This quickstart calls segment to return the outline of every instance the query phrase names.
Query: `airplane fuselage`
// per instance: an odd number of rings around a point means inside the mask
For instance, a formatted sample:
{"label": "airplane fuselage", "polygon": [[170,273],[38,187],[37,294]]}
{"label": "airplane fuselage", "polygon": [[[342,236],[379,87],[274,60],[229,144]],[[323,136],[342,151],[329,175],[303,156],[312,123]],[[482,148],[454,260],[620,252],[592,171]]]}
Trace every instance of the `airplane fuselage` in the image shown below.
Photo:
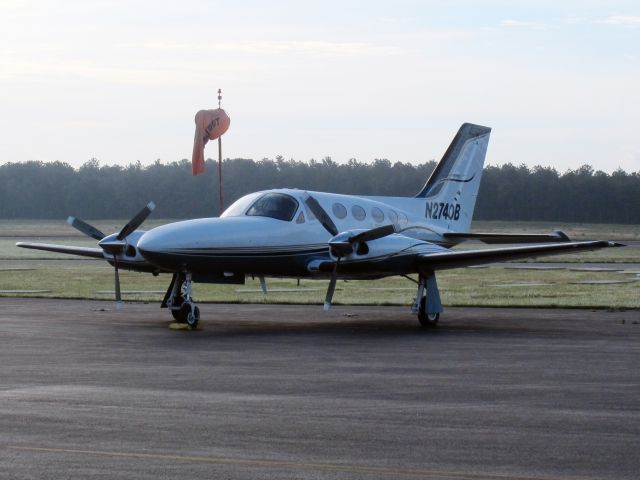
{"label": "airplane fuselage", "polygon": [[[321,203],[341,232],[366,230],[384,225],[393,225],[401,235],[379,240],[369,246],[367,252],[357,251],[343,261],[340,269],[344,276],[364,276],[371,278],[394,274],[405,274],[416,272],[413,260],[416,254],[443,250],[440,246],[430,243],[444,243],[440,228],[429,224],[423,215],[424,200],[408,198],[384,197],[373,198],[285,189],[278,189],[250,194],[238,200],[219,218],[204,218],[177,222],[154,228],[140,236],[137,242],[137,249],[145,260],[162,270],[171,272],[190,271],[201,281],[216,281],[231,278],[233,274],[250,274],[299,277],[328,275],[321,267],[323,263],[333,261],[327,244],[331,236],[306,206],[304,200],[305,195],[311,194]],[[358,264],[367,259],[367,268],[360,269]],[[372,259],[376,268],[371,268]]]}

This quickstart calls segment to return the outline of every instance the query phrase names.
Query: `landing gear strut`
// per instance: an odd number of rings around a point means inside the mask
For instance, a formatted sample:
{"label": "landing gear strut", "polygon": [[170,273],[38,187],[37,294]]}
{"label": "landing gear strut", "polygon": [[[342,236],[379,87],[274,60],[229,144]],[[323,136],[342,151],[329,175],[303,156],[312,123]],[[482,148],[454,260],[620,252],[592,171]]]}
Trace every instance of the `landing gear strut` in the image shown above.
{"label": "landing gear strut", "polygon": [[422,327],[429,328],[437,326],[440,314],[443,310],[437,285],[435,274],[429,271],[426,275],[420,274],[419,278],[417,295],[414,303],[412,307],[412,312],[416,314]]}
{"label": "landing gear strut", "polygon": [[174,274],[170,285],[160,308],[169,308],[174,319],[179,323],[187,323],[190,329],[196,329],[200,318],[200,311],[193,300],[191,295],[192,287],[192,276],[191,272],[183,272]]}

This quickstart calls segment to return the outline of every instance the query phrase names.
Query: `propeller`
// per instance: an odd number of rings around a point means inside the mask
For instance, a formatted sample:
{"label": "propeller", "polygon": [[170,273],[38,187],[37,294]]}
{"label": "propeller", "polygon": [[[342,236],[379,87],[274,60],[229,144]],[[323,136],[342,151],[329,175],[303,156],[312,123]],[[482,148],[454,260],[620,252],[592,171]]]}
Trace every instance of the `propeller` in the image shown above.
{"label": "propeller", "polygon": [[338,235],[336,240],[332,239],[329,242],[331,253],[337,259],[334,265],[324,303],[324,310],[328,311],[331,307],[332,298],[335,290],[337,279],[337,273],[340,262],[343,257],[352,253],[354,249],[354,244],[363,244],[368,241],[372,241],[396,233],[396,228],[392,225],[387,225],[378,227],[353,235],[348,236]]}
{"label": "propeller", "polygon": [[155,203],[151,201],[140,211],[124,226],[120,232],[117,237],[118,240],[122,240],[135,231],[144,221],[155,208],[156,207]]}
{"label": "propeller", "polygon": [[86,235],[99,241],[102,240],[106,236],[103,232],[89,224],[78,218],[77,217],[69,216],[67,220],[67,223],[78,230]]}
{"label": "propeller", "polygon": [[333,269],[332,272],[329,284],[325,298],[324,304],[323,308],[325,312],[330,310],[331,306],[332,299],[335,289],[337,281],[337,271],[341,258],[342,257],[338,257]]}
{"label": "propeller", "polygon": [[155,208],[155,202],[149,202],[146,206],[135,215],[121,230],[115,237],[111,236],[108,237],[98,229],[78,218],[72,216],[68,217],[67,221],[70,225],[86,235],[97,240],[100,247],[107,253],[112,254],[115,274],[115,289],[116,309],[121,309],[123,305],[122,301],[117,254],[124,252],[127,246],[126,238],[138,228]]}
{"label": "propeller", "polygon": [[116,255],[114,253],[113,257],[114,261],[115,283],[115,291],[116,309],[119,310],[123,308],[123,304],[121,294],[119,274],[117,259]]}
{"label": "propeller", "polygon": [[334,222],[317,200],[307,193],[305,199],[305,203],[327,231],[333,236],[328,242],[331,254],[336,257],[324,303],[324,310],[327,311],[331,308],[331,304],[337,281],[337,273],[340,262],[343,257],[352,253],[354,249],[354,244],[362,244],[396,233],[396,228],[392,225],[386,225],[374,228],[355,234],[344,233],[340,234]]}
{"label": "propeller", "polygon": [[336,236],[339,232],[336,226],[330,217],[319,203],[315,198],[308,194],[306,195],[305,202],[306,204],[312,212],[321,223],[324,227],[332,236]]}
{"label": "propeller", "polygon": [[396,233],[396,229],[394,225],[389,224],[371,229],[357,234],[349,237],[348,241],[352,243],[364,242],[371,241],[382,238],[391,234]]}
{"label": "propeller", "polygon": [[392,225],[385,225],[352,235],[339,235],[329,241],[331,252],[334,256],[339,258],[347,255],[353,252],[354,245],[360,243],[360,244],[375,240],[396,233],[396,228]]}

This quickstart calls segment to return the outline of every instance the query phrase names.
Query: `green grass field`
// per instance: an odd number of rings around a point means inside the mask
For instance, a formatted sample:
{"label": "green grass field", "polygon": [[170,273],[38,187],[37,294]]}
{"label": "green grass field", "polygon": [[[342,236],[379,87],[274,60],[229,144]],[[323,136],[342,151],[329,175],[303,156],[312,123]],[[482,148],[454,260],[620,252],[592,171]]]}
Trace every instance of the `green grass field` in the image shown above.
{"label": "green grass field", "polygon": [[[637,273],[619,272],[581,272],[566,270],[517,270],[491,267],[452,270],[438,273],[438,281],[444,305],[453,306],[520,306],[596,308],[640,308],[640,277]],[[113,299],[113,270],[108,264],[95,261],[95,265],[26,265],[21,264],[3,265],[0,271],[0,290],[47,290],[51,293],[19,295],[9,295],[63,298]],[[247,279],[246,285],[216,285],[194,284],[194,296],[199,301],[233,303],[287,303],[322,304],[328,282],[324,280],[301,280],[299,286],[296,280],[284,279],[267,279],[268,294],[264,295],[257,280]],[[338,304],[410,305],[417,291],[414,283],[402,277],[392,277],[386,279],[371,281],[339,281],[334,300]],[[124,271],[120,273],[124,300],[160,302],[170,280],[168,275],[157,276]],[[586,281],[626,282],[609,284],[578,284]]]}
{"label": "green grass field", "polygon": [[[532,270],[492,267],[488,268],[471,268],[439,272],[438,279],[444,306],[520,306],[595,308],[640,308],[640,272],[612,272],[557,270]],[[15,248],[15,241],[43,242],[90,246],[95,246],[95,242],[77,233],[62,221],[6,221],[0,221],[0,260],[0,290],[46,290],[50,292],[34,294],[0,294],[4,296],[29,296],[67,298],[113,299],[113,269],[105,262],[71,262],[53,265],[37,259],[69,259],[74,257],[58,254]],[[267,279],[269,294],[263,295],[257,280],[247,279],[247,285],[194,285],[194,295],[197,301],[251,303],[322,303],[328,282],[324,280],[301,280]],[[338,282],[334,303],[341,304],[410,305],[416,293],[415,284],[404,278],[394,277],[381,280]],[[170,280],[168,275],[158,276],[123,271],[121,275],[123,296],[126,301],[160,302]],[[640,263],[640,248],[617,248],[579,254],[545,257],[531,262],[573,262],[578,267],[589,262],[604,263]],[[568,225],[565,231],[577,239],[595,238],[632,240],[640,236],[640,226],[600,226]],[[510,224],[493,222],[474,224],[474,231],[547,232],[553,230],[546,224]],[[118,230],[125,221],[105,220],[92,222],[106,233]],[[468,243],[458,248],[479,248],[482,244]],[[157,220],[144,225],[149,227],[166,222]],[[581,284],[577,282],[602,282],[591,284]]]}

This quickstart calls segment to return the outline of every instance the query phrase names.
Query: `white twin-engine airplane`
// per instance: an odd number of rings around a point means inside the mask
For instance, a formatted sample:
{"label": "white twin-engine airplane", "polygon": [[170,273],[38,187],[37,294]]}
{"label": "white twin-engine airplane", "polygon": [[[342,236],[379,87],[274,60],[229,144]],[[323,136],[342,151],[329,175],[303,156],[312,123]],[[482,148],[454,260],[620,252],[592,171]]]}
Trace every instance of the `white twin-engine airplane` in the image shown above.
{"label": "white twin-engine airplane", "polygon": [[[151,202],[118,233],[108,236],[79,219],[69,216],[68,223],[98,241],[99,249],[45,244],[17,243],[22,247],[105,259],[115,267],[116,301],[121,304],[118,268],[154,273],[171,273],[173,277],[161,306],[170,310],[176,320],[195,328],[201,315],[192,297],[192,282],[243,284],[247,275],[258,276],[265,292],[264,276],[330,278],[324,309],[330,307],[337,279],[376,279],[388,276],[418,274],[417,293],[412,309],[423,326],[435,326],[443,310],[435,276],[435,271],[530,257],[620,245],[606,241],[573,242],[561,232],[545,235],[507,235],[488,233],[469,233],[491,128],[464,123],[423,188],[415,197],[386,197],[345,195],[288,189],[275,189],[248,194],[235,202],[218,218],[206,218],[175,222],[144,231],[137,229],[156,206]],[[469,239],[492,243],[539,243],[513,247],[451,251],[450,247]]]}

